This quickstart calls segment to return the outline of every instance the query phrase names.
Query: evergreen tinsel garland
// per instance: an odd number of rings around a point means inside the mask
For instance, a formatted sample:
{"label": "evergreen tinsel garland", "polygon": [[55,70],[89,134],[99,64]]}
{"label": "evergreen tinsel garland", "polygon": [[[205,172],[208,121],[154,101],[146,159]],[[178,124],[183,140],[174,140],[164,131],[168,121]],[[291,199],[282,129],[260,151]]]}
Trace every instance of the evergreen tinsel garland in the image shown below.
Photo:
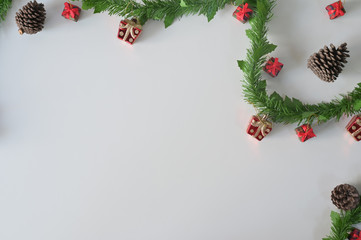
{"label": "evergreen tinsel garland", "polygon": [[[94,13],[108,11],[110,15],[117,15],[125,17],[137,17],[142,25],[149,19],[164,21],[166,27],[170,26],[174,21],[177,18],[187,15],[195,14],[204,15],[208,18],[209,21],[212,20],[218,10],[224,8],[226,4],[234,4],[236,0],[142,0],[142,4],[133,0],[82,0],[83,5],[82,6],[83,9],[94,9]],[[249,0],[254,1],[256,0]]]}
{"label": "evergreen tinsel garland", "polygon": [[311,123],[316,120],[319,122],[325,122],[333,118],[339,119],[344,115],[348,116],[356,114],[361,111],[361,83],[351,92],[327,103],[323,102],[316,104],[303,104],[300,100],[286,96],[284,98],[275,92],[268,96],[266,89],[267,86],[266,81],[261,78],[261,73],[262,67],[266,60],[266,55],[274,50],[276,46],[268,42],[267,37],[267,29],[266,24],[272,17],[272,9],[275,5],[275,1],[271,0],[257,0],[257,10],[255,16],[250,20],[251,29],[247,30],[246,34],[251,41],[251,47],[247,51],[247,56],[245,61],[239,61],[239,66],[244,73],[243,89],[245,100],[252,104],[262,114],[268,115],[274,122],[285,123]]}
{"label": "evergreen tinsel garland", "polygon": [[5,20],[5,19],[7,12],[11,6],[12,0],[1,0],[0,3],[0,22]]}

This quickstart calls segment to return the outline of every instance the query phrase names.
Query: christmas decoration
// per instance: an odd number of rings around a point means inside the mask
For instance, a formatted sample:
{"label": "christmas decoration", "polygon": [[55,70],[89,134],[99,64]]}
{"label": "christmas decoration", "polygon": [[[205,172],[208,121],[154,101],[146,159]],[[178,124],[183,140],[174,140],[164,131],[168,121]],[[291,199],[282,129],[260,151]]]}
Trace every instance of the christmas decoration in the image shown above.
{"label": "christmas decoration", "polygon": [[220,0],[195,1],[183,0],[179,1],[155,0],[150,1],[122,0],[113,1],[105,0],[83,0],[83,4],[82,8],[85,10],[93,8],[97,13],[101,12],[108,11],[110,15],[116,15],[123,16],[127,18],[138,18],[141,25],[144,25],[145,22],[150,19],[159,20],[163,20],[166,28],[174,22],[175,19],[183,16],[192,14],[201,15],[205,15],[209,21],[213,19],[218,10],[223,9],[228,4],[234,4],[235,0],[226,0],[218,1]]}
{"label": "christmas decoration", "polygon": [[[260,113],[267,115],[274,122],[287,124],[292,123],[299,122],[312,124],[313,121],[320,123],[326,122],[334,118],[338,121],[342,115],[350,116],[361,112],[361,83],[351,92],[343,95],[344,97],[331,100],[330,102],[322,102],[318,104],[304,104],[300,100],[286,96],[282,97],[276,92],[268,96],[266,89],[267,83],[261,77],[259,66],[265,62],[265,56],[275,50],[277,46],[269,42],[267,38],[267,30],[266,23],[271,20],[272,16],[271,10],[275,5],[275,1],[265,0],[259,0],[255,1],[247,0],[227,1],[210,0],[201,4],[191,1],[186,0],[176,1],[168,1],[160,0],[146,1],[122,0],[118,1],[98,0],[83,0],[85,9],[94,8],[98,12],[107,11],[111,14],[121,15],[127,17],[137,17],[142,25],[149,19],[164,20],[166,28],[172,24],[176,18],[188,14],[202,14],[207,16],[209,20],[213,19],[216,12],[227,4],[247,4],[255,9],[252,19],[251,29],[247,30],[247,36],[250,38],[252,47],[247,51],[247,56],[245,61],[238,61],[239,66],[244,73],[243,89],[245,100],[255,106]],[[345,44],[336,51],[331,48],[328,52],[326,57],[319,56],[310,61],[310,67],[323,78],[327,81],[330,81],[329,74],[336,76],[339,74],[345,59],[348,56]],[[333,62],[332,71],[323,69],[331,66],[324,62],[328,56]],[[315,59],[317,58],[320,63],[319,65]]]}
{"label": "christmas decoration", "polygon": [[339,1],[327,6],[326,9],[328,12],[329,16],[331,20],[344,15],[346,12],[341,1],[341,0]]}
{"label": "christmas decoration", "polygon": [[342,184],[335,187],[331,194],[331,199],[334,205],[338,208],[342,210],[351,210],[355,208],[359,205],[360,199],[360,198],[359,194],[357,190],[354,186],[347,184]]}
{"label": "christmas decoration", "polygon": [[[267,35],[268,29],[266,25],[272,18],[272,10],[275,5],[275,1],[269,0],[228,0],[222,1],[214,0],[210,0],[200,3],[196,1],[186,0],[175,1],[169,0],[154,0],[150,1],[122,0],[117,1],[101,0],[82,0],[84,9],[94,8],[96,12],[108,11],[110,15],[114,14],[123,16],[127,18],[138,18],[141,25],[150,19],[164,20],[165,26],[170,26],[176,18],[191,14],[199,14],[207,16],[208,20],[213,19],[217,11],[223,8],[228,4],[247,4],[253,8],[251,28],[246,31],[247,35],[251,41],[251,47],[247,52],[247,56],[245,61],[238,61],[239,66],[244,73],[243,90],[245,100],[254,106],[259,113],[263,115],[267,115],[273,122],[286,124],[298,122],[312,124],[314,120],[319,123],[323,123],[335,118],[338,120],[343,116],[348,116],[357,114],[361,112],[361,82],[349,93],[341,95],[344,97],[334,99],[329,102],[322,102],[318,104],[304,104],[300,100],[286,96],[282,97],[276,92],[268,95],[266,90],[267,84],[260,72],[268,54],[275,50],[277,46],[269,42]],[[327,56],[322,57],[321,54],[317,57],[310,61],[310,68],[327,81],[331,81],[329,75],[336,76],[340,73],[345,60],[349,55],[345,45],[337,50],[331,48],[325,51]],[[35,33],[37,21],[35,23],[31,22],[31,31]],[[120,32],[124,32],[123,26],[119,31],[118,37],[127,40]],[[332,70],[324,69],[332,66],[327,62],[330,58],[333,61]],[[21,18],[25,19],[29,17],[21,13]],[[19,25],[24,24],[20,20]],[[332,80],[336,79],[331,77]]]}
{"label": "christmas decoration", "polygon": [[348,184],[339,185],[332,191],[331,196],[332,201],[337,207],[341,209],[340,213],[333,211],[330,213],[332,223],[331,232],[329,236],[322,240],[346,240],[344,239],[360,240],[360,231],[352,226],[361,223],[361,208],[359,196],[358,192],[356,188]]}
{"label": "christmas decoration", "polygon": [[344,67],[344,63],[347,63],[346,58],[351,57],[348,53],[347,47],[347,43],[342,43],[337,49],[332,43],[329,49],[326,45],[323,49],[320,49],[318,53],[315,53],[309,58],[307,66],[322,80],[327,82],[331,82],[335,81],[341,72],[343,67]]}
{"label": "christmas decoration", "polygon": [[[318,104],[304,104],[299,99],[287,97],[281,97],[276,91],[269,96],[266,89],[268,83],[263,79],[260,73],[260,67],[266,60],[267,55],[276,49],[276,45],[270,43],[267,38],[267,28],[266,23],[271,20],[272,15],[271,11],[275,4],[274,1],[262,0],[257,0],[257,10],[252,19],[251,28],[247,30],[247,35],[251,42],[251,46],[247,51],[247,55],[245,61],[238,61],[239,68],[244,72],[243,89],[244,97],[246,101],[255,106],[257,111],[268,116],[275,123],[282,123],[286,124],[298,122],[312,124],[314,120],[319,123],[323,123],[335,118],[338,120],[344,115],[348,116],[360,113],[361,109],[361,84],[360,82],[352,92],[344,94],[342,98],[336,98],[328,102],[322,102]],[[341,53],[341,56],[337,56],[333,62],[337,66],[342,67],[343,60],[347,57],[345,49],[346,45],[342,45],[336,52],[336,54]],[[335,53],[332,49],[329,52]],[[312,68],[317,69],[313,65]]]}
{"label": "christmas decoration", "polygon": [[316,136],[313,131],[312,127],[308,124],[305,124],[301,126],[296,128],[295,130],[297,135],[302,143],[303,142],[304,142],[311,138],[316,137]]}
{"label": "christmas decoration", "polygon": [[253,10],[248,7],[248,3],[246,3],[238,6],[236,10],[234,11],[233,15],[235,18],[243,23],[246,23],[249,19],[251,16],[253,12]]}
{"label": "christmas decoration", "polygon": [[266,72],[273,77],[276,77],[279,73],[283,67],[284,65],[278,61],[280,59],[276,58],[273,58],[273,57],[269,59],[263,69]]}
{"label": "christmas decoration", "polygon": [[[268,29],[266,25],[272,18],[272,10],[275,5],[275,1],[269,0],[227,0],[223,1],[213,0],[208,0],[201,3],[196,1],[186,0],[175,1],[169,0],[154,0],[150,1],[122,0],[117,1],[101,0],[82,0],[83,4],[83,9],[94,9],[96,13],[107,11],[111,15],[119,15],[128,18],[137,18],[142,26],[148,19],[163,20],[166,27],[170,26],[176,19],[185,15],[198,14],[207,16],[208,20],[213,19],[217,11],[223,8],[228,4],[233,4],[238,5],[247,3],[253,11],[251,28],[246,31],[247,35],[251,41],[251,46],[247,53],[246,61],[238,61],[239,68],[244,72],[243,91],[245,100],[254,106],[260,114],[268,115],[272,122],[288,124],[298,122],[311,124],[315,121],[322,123],[326,122],[334,118],[338,121],[343,115],[348,116],[357,114],[361,112],[361,82],[349,93],[343,94],[341,98],[336,98],[328,102],[323,102],[316,104],[304,104],[298,99],[286,96],[282,97],[276,92],[269,95],[266,90],[267,84],[260,73],[261,67],[266,60],[266,56],[276,49],[277,46],[269,42],[267,35]],[[342,67],[340,63],[337,63],[339,56],[335,60],[336,66]],[[315,69],[320,66],[326,67],[323,64],[311,67]]]}
{"label": "christmas decoration", "polygon": [[120,23],[118,33],[118,38],[127,42],[131,44],[135,43],[134,42],[138,37],[142,30],[141,31],[142,27],[140,24],[139,25],[136,19],[128,20],[127,18],[126,20],[122,20]]}
{"label": "christmas decoration", "polygon": [[272,129],[272,123],[268,121],[267,120],[267,116],[263,116],[262,118],[258,116],[254,116],[252,117],[247,130],[247,133],[255,138],[259,141],[260,141],[270,133]]}
{"label": "christmas decoration", "polygon": [[355,229],[352,230],[348,237],[349,240],[361,240],[361,232],[360,230],[355,228]]}
{"label": "christmas decoration", "polygon": [[5,20],[5,18],[9,9],[10,9],[12,2],[12,0],[2,0],[0,4],[0,22]]}
{"label": "christmas decoration", "polygon": [[36,1],[31,1],[16,13],[16,22],[19,28],[19,33],[21,34],[25,33],[30,34],[35,34],[43,29],[46,16],[46,12],[42,3],[37,3],[37,1],[35,0]]}
{"label": "christmas decoration", "polygon": [[67,19],[77,22],[80,16],[81,9],[78,6],[71,4],[67,2],[65,2],[64,5],[64,9],[62,13],[62,16]]}
{"label": "christmas decoration", "polygon": [[356,139],[354,140],[360,141],[361,139],[361,116],[359,115],[357,115],[352,118],[346,127],[347,131]]}

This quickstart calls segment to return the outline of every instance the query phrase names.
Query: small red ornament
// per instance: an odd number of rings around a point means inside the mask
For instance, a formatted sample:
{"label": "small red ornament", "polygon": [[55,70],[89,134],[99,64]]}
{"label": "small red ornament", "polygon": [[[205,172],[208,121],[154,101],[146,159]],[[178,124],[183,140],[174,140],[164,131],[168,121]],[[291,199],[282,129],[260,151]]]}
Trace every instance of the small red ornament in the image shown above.
{"label": "small red ornament", "polygon": [[77,22],[80,16],[81,9],[77,6],[69,3],[67,2],[65,2],[64,5],[65,6],[63,12],[62,11],[62,16],[67,19],[72,20],[76,22]]}
{"label": "small red ornament", "polygon": [[260,141],[270,133],[272,129],[272,123],[268,121],[266,116],[263,116],[262,118],[258,116],[252,116],[251,120],[247,129],[247,133],[255,138],[259,141]]}
{"label": "small red ornament", "polygon": [[280,62],[277,61],[280,59],[276,58],[273,58],[273,57],[269,59],[263,69],[263,70],[269,74],[273,77],[276,77],[279,73],[283,67],[285,65]]}
{"label": "small red ornament", "polygon": [[129,44],[133,44],[140,34],[142,30],[142,26],[139,24],[137,23],[139,22],[135,19],[130,20],[126,19],[127,20],[122,20],[120,23],[118,33],[118,38],[129,43]]}
{"label": "small red ornament", "polygon": [[355,230],[354,228],[350,234],[349,233],[348,239],[351,240],[361,240],[361,232],[360,230],[355,228]]}
{"label": "small red ornament", "polygon": [[359,115],[355,115],[350,121],[346,127],[347,131],[354,137],[356,141],[360,141],[361,139],[361,116]]}
{"label": "small red ornament", "polygon": [[236,10],[234,11],[233,15],[235,18],[243,23],[246,23],[249,19],[253,13],[253,10],[248,7],[248,3],[246,3],[238,6]]}
{"label": "small red ornament", "polygon": [[329,16],[331,20],[344,15],[346,12],[341,1],[341,0],[339,1],[327,6],[326,9],[328,12]]}
{"label": "small red ornament", "polygon": [[305,124],[295,129],[296,132],[301,142],[304,142],[311,138],[316,137],[316,136],[313,131],[312,127],[308,124]]}

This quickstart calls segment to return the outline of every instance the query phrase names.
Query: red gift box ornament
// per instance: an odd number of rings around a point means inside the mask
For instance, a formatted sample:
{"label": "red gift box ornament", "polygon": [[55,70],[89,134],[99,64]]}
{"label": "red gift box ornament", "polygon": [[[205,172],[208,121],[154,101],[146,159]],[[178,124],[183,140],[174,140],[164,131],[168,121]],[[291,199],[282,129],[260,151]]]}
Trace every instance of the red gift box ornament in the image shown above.
{"label": "red gift box ornament", "polygon": [[247,133],[255,138],[259,141],[260,141],[270,133],[272,129],[272,123],[268,121],[267,120],[267,116],[263,116],[262,118],[258,116],[254,116],[252,117],[247,130]]}
{"label": "red gift box ornament", "polygon": [[137,39],[141,32],[142,27],[139,23],[138,25],[138,21],[135,19],[130,20],[126,19],[127,20],[123,20],[120,22],[118,34],[118,38],[127,42],[130,44],[133,44],[136,39]]}
{"label": "red gift box ornament", "polygon": [[352,230],[348,237],[349,240],[361,240],[361,232],[360,230],[355,228],[355,229]]}
{"label": "red gift box ornament", "polygon": [[328,12],[329,16],[331,20],[344,15],[346,12],[341,1],[339,1],[327,6],[326,9]]}
{"label": "red gift box ornament", "polygon": [[346,127],[347,131],[353,136],[356,141],[360,141],[361,139],[361,116],[359,115],[353,117]]}
{"label": "red gift box ornament", "polygon": [[312,127],[308,124],[305,124],[295,129],[296,132],[301,142],[304,142],[311,138],[316,137],[316,136],[313,131]]}
{"label": "red gift box ornament", "polygon": [[82,10],[78,7],[67,2],[65,2],[64,5],[65,6],[63,12],[62,11],[62,16],[67,19],[72,20],[76,22],[77,22],[80,16],[80,11]]}
{"label": "red gift box ornament", "polygon": [[243,23],[246,23],[251,16],[253,12],[253,10],[249,8],[248,7],[248,3],[246,3],[238,6],[236,10],[234,11],[233,15],[235,18]]}
{"label": "red gift box ornament", "polygon": [[276,77],[279,73],[285,64],[280,63],[278,58],[273,58],[273,57],[269,59],[263,69],[263,70],[269,74],[273,77]]}

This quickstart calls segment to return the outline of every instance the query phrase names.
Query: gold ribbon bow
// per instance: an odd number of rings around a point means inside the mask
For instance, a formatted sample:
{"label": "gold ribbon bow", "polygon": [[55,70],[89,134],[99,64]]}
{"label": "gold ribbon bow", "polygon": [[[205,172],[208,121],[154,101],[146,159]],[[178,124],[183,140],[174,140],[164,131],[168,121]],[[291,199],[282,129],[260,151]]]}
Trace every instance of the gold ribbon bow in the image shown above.
{"label": "gold ribbon bow", "polygon": [[262,118],[257,117],[259,121],[253,120],[251,123],[252,126],[257,128],[257,130],[255,134],[254,133],[254,137],[259,137],[257,136],[261,133],[263,136],[263,137],[267,135],[270,131],[269,128],[272,128],[272,123],[266,120],[267,118],[267,116],[263,116]]}
{"label": "gold ribbon bow", "polygon": [[136,20],[129,20],[127,19],[123,21],[127,23],[125,24],[124,25],[121,21],[119,28],[123,30],[127,30],[126,31],[124,35],[124,40],[126,40],[127,39],[129,35],[134,39],[136,38],[135,34],[134,36],[135,28],[141,29],[141,25],[137,24]]}

